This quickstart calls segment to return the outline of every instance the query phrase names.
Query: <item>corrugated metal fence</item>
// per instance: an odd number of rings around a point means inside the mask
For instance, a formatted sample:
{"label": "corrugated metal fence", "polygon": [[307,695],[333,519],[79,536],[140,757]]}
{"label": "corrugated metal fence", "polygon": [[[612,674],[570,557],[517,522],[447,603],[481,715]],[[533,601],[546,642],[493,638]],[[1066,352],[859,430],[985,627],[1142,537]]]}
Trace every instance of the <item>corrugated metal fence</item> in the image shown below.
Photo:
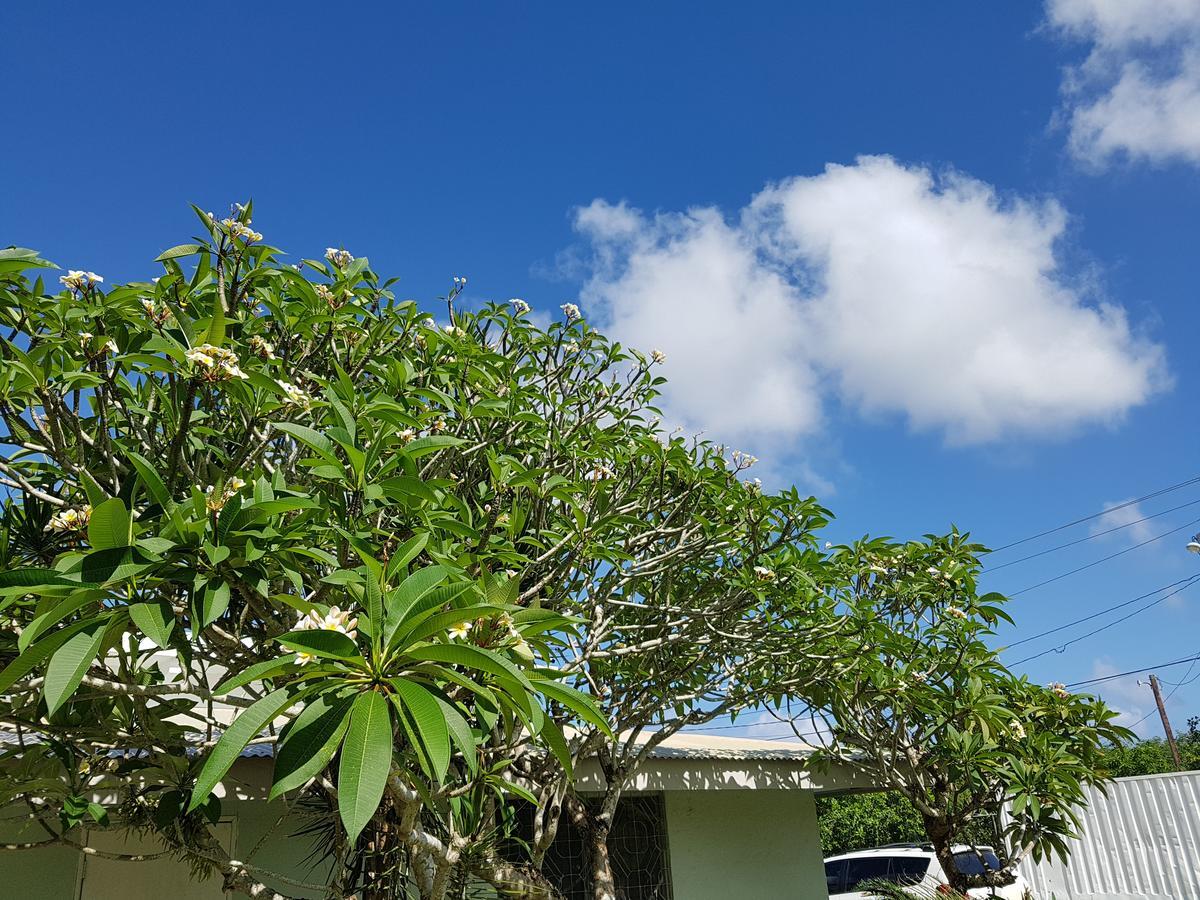
{"label": "corrugated metal fence", "polygon": [[1047,860],[1035,865],[1028,859],[1021,864],[1021,871],[1039,900],[1200,900],[1200,772],[1121,778],[1108,785],[1107,796],[1090,788],[1088,806],[1083,816],[1083,835],[1075,845],[1068,864]]}

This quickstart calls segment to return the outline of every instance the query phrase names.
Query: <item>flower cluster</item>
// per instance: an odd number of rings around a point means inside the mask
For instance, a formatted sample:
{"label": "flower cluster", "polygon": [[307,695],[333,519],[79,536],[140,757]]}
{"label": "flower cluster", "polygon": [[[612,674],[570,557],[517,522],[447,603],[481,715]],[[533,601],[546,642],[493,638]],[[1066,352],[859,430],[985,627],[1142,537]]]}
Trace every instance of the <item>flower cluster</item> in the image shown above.
{"label": "flower cluster", "polygon": [[411,428],[406,428],[399,432],[398,437],[402,444],[406,444],[410,443],[415,439],[417,435],[415,430]]}
{"label": "flower cluster", "polygon": [[569,322],[581,318],[581,312],[579,307],[573,303],[564,303],[560,307]]}
{"label": "flower cluster", "polygon": [[354,257],[347,251],[343,249],[328,247],[325,252],[325,258],[339,268],[346,268],[354,261]]}
{"label": "flower cluster", "polygon": [[757,580],[765,582],[773,582],[776,578],[775,570],[759,565],[753,567],[753,571]]}
{"label": "flower cluster", "polygon": [[141,298],[141,304],[148,318],[156,325],[161,325],[170,317],[171,313],[170,309],[150,298]]}
{"label": "flower cluster", "polygon": [[1048,685],[1049,690],[1053,693],[1060,699],[1068,699],[1071,695],[1064,684],[1060,682],[1054,682]]}
{"label": "flower cluster", "polygon": [[964,619],[967,617],[967,613],[963,610],[955,606],[948,606],[945,611],[948,616],[958,619]]}
{"label": "flower cluster", "polygon": [[285,402],[299,406],[306,410],[310,408],[312,401],[312,397],[305,391],[296,385],[286,381],[280,380],[275,381],[284,393],[286,398]]}
{"label": "flower cluster", "polygon": [[739,450],[734,450],[731,455],[734,463],[737,468],[742,469],[750,468],[758,462],[757,457]]}
{"label": "flower cluster", "polygon": [[54,514],[46,525],[44,530],[58,532],[80,532],[86,528],[90,519],[92,508],[90,504],[79,508],[70,508],[62,510]]}
{"label": "flower cluster", "polygon": [[240,238],[247,243],[262,241],[263,235],[253,230],[249,227],[250,221],[242,222],[231,218],[227,218],[220,223],[228,230],[230,235],[236,238]]}
{"label": "flower cluster", "polygon": [[1026,732],[1022,724],[1018,721],[1014,720],[1010,725],[1008,729],[1010,736],[1016,740],[1020,740],[1026,738]]}
{"label": "flower cluster", "polygon": [[223,509],[230,499],[247,485],[243,479],[235,476],[229,479],[219,490],[212,484],[200,490],[205,496],[205,505],[208,510],[215,513]]}
{"label": "flower cluster", "polygon": [[[352,640],[356,640],[358,619],[350,610],[343,611],[337,606],[332,606],[327,614],[322,615],[316,609],[301,617],[296,627],[297,630],[322,630],[335,631],[345,634]],[[316,661],[317,657],[303,652],[297,652],[297,663],[306,664]]]}
{"label": "flower cluster", "polygon": [[260,335],[252,335],[249,340],[249,347],[258,356],[266,360],[273,360],[276,358],[274,352],[274,346]]}
{"label": "flower cluster", "polygon": [[661,364],[665,362],[666,358],[666,354],[659,349],[653,349],[650,355],[651,364]]}
{"label": "flower cluster", "polygon": [[514,314],[519,315],[530,312],[530,305],[522,299],[514,298],[509,301],[513,307],[514,311]]}
{"label": "flower cluster", "polygon": [[77,293],[81,293],[91,289],[97,284],[101,283],[105,280],[93,272],[80,270],[70,270],[66,276],[60,276],[59,281],[71,291]]}
{"label": "flower cluster", "polygon": [[238,357],[233,351],[208,344],[203,344],[196,347],[190,348],[185,354],[186,359],[203,370],[206,378],[211,381],[218,381],[234,378],[246,379],[248,377],[240,368]]}

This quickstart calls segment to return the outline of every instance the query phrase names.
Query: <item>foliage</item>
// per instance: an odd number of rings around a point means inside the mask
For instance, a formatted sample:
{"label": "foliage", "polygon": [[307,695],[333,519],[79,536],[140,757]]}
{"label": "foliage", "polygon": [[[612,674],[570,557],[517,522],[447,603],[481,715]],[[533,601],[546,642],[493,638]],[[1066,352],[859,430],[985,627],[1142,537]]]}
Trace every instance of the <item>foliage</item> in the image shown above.
{"label": "foliage", "polygon": [[1084,801],[1083,785],[1103,784],[1102,745],[1127,739],[1130,732],[1113,724],[1116,713],[1091,696],[1071,694],[1060,685],[1042,689],[1007,671],[986,639],[1000,620],[1008,620],[1001,595],[976,593],[980,548],[955,531],[949,535],[901,544],[875,538],[836,550],[831,560],[832,584],[850,617],[840,674],[827,693],[814,695],[814,705],[826,711],[830,740],[827,756],[872,774],[913,802],[952,885],[962,889],[968,881],[954,869],[951,845],[968,837],[968,825],[977,815],[1012,808],[999,837],[1008,872],[1026,854],[1068,853],[1067,840],[1079,824],[1072,807]]}
{"label": "foliage", "polygon": [[[922,842],[926,837],[921,815],[912,802],[900,793],[888,791],[815,798],[823,853],[828,856],[895,843]],[[985,814],[971,821],[963,838],[964,842],[979,845],[990,845],[996,840],[994,819]]]}
{"label": "foliage", "polygon": [[[1114,778],[1143,775],[1170,773],[1176,770],[1171,752],[1164,738],[1150,738],[1125,745],[1105,746],[1101,755],[1100,765],[1107,774]],[[1192,717],[1187,720],[1187,730],[1175,737],[1184,770],[1200,770],[1200,717]]]}
{"label": "foliage", "polygon": [[[389,896],[411,883],[424,898],[440,898],[473,877],[530,897],[553,893],[536,867],[580,757],[599,754],[616,797],[654,743],[678,728],[753,703],[767,684],[778,694],[797,673],[788,656],[806,630],[837,629],[831,599],[815,585],[821,560],[811,538],[825,511],[793,490],[774,494],[742,476],[750,457],[660,432],[655,409],[660,355],[631,352],[591,329],[568,303],[561,321],[539,328],[521,300],[466,313],[455,305],[465,279],[455,279],[442,325],[411,301],[398,301],[365,260],[336,247],[292,267],[252,227],[249,204],[222,221],[198,208],[201,236],[161,253],[162,277],[108,288],[94,272],[70,271],[56,294],[24,274],[52,266],[31,250],[0,251],[0,419],[4,424],[1,607],[11,626],[0,637],[0,720],[23,735],[0,779],[5,799],[27,801],[58,843],[82,817],[153,830],[196,868],[220,871],[227,889],[257,895],[273,877],[226,856],[208,830],[220,807],[211,793],[249,743],[275,745],[274,794],[302,795],[334,867],[329,895]],[[529,860],[501,859],[505,801],[515,795],[540,804],[542,825]],[[110,810],[83,802],[101,787],[125,798]],[[602,807],[590,830],[601,862],[607,830]]]}

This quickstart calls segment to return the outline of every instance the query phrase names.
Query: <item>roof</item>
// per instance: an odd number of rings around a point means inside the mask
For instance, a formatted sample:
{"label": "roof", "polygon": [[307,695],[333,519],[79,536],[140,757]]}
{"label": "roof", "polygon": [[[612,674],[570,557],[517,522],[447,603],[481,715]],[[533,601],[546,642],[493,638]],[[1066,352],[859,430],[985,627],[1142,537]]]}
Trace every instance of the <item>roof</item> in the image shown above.
{"label": "roof", "polygon": [[[650,753],[651,758],[658,759],[747,761],[752,760],[788,761],[803,762],[815,749],[799,742],[765,740],[737,737],[716,736],[694,733],[677,733],[665,739]],[[251,744],[240,753],[243,758],[270,758],[275,754],[272,744]],[[0,744],[16,744],[19,738],[15,733],[0,730]],[[26,742],[35,742],[37,737],[26,735]],[[117,755],[123,755],[121,751],[112,751]]]}
{"label": "roof", "polygon": [[816,748],[798,741],[767,740],[732,736],[720,736],[684,731],[668,737],[651,752],[652,758],[665,759],[717,760],[751,760],[803,762],[811,756]]}

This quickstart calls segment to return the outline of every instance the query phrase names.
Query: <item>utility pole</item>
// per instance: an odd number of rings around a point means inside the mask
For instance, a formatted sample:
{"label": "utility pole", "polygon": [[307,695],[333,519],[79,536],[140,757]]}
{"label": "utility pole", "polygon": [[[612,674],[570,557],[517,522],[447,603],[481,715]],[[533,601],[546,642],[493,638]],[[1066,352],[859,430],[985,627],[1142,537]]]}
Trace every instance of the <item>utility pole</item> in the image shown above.
{"label": "utility pole", "polygon": [[1166,737],[1174,761],[1176,772],[1183,771],[1183,768],[1179,752],[1169,721],[1160,690],[1158,680],[1155,674],[1150,674],[1150,682]]}

